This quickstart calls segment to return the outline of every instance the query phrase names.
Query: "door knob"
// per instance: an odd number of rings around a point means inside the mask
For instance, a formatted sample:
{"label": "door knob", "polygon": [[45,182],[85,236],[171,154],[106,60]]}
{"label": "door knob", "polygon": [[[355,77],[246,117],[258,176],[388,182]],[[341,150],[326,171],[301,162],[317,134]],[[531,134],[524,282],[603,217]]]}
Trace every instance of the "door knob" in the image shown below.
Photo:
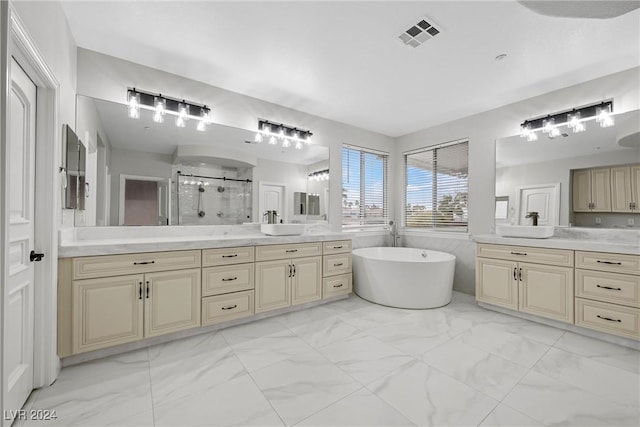
{"label": "door knob", "polygon": [[43,253],[37,253],[33,250],[31,250],[30,255],[30,261],[32,262],[37,261],[41,261],[45,254]]}

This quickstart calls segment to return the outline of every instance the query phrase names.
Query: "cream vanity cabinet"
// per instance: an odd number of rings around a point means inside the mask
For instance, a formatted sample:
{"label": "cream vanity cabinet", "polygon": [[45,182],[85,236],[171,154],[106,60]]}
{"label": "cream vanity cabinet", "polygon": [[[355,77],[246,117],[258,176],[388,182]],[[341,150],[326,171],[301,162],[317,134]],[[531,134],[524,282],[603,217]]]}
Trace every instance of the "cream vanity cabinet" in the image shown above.
{"label": "cream vanity cabinet", "polygon": [[255,248],[252,246],[217,249],[207,249],[202,251],[202,326],[209,325],[231,320],[250,316],[254,314],[254,270]]}
{"label": "cream vanity cabinet", "polygon": [[574,170],[572,176],[573,180],[572,193],[573,212],[611,212],[611,172],[610,168],[598,168],[596,169]]}
{"label": "cream vanity cabinet", "polygon": [[346,295],[352,292],[352,254],[351,256],[352,245],[350,240],[330,241],[323,243],[323,298],[327,298],[333,296]]}
{"label": "cream vanity cabinet", "polygon": [[476,263],[476,299],[482,302],[573,324],[574,306],[573,251],[541,248],[485,244],[479,244]]}
{"label": "cream vanity cabinet", "polygon": [[611,167],[611,203],[613,212],[624,212],[629,213],[640,212],[640,165],[635,165],[631,166]]}
{"label": "cream vanity cabinet", "polygon": [[65,356],[103,348],[200,326],[201,274],[201,251],[186,251],[113,255],[59,259],[58,314],[59,356]]}
{"label": "cream vanity cabinet", "polygon": [[322,242],[309,243],[274,245],[256,246],[255,281],[255,312],[258,313],[322,299]]}
{"label": "cream vanity cabinet", "polygon": [[580,326],[629,338],[640,339],[640,256],[634,255],[580,251],[576,251],[575,255],[576,277],[576,306],[575,323]]}

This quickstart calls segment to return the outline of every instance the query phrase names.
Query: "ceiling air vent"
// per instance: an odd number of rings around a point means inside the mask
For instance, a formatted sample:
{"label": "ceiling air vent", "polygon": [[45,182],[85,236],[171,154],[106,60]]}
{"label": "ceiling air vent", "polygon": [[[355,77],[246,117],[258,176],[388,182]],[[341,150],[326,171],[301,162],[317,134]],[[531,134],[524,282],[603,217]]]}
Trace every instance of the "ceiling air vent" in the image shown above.
{"label": "ceiling air vent", "polygon": [[424,17],[419,19],[417,23],[399,35],[399,39],[406,45],[416,48],[428,40],[434,37],[440,33],[438,29],[434,27],[428,18]]}

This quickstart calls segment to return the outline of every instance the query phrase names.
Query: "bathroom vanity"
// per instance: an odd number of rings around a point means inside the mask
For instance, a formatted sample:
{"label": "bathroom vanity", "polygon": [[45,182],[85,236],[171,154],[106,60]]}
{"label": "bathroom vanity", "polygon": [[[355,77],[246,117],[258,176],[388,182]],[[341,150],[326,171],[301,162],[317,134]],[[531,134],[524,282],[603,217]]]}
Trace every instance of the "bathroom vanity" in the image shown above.
{"label": "bathroom vanity", "polygon": [[[551,238],[547,240],[503,238],[492,236],[477,236],[476,281],[476,300],[481,303],[510,310],[515,314],[521,313],[635,340],[640,340],[640,249],[637,244],[618,244],[606,242]],[[515,240],[515,244],[507,244]]]}
{"label": "bathroom vanity", "polygon": [[[279,239],[284,242],[276,245],[277,238],[252,239],[260,244],[207,248],[207,240],[199,243],[204,248],[185,250],[175,250],[128,253],[128,246],[120,245],[122,253],[91,256],[72,256],[59,259],[58,302],[58,356],[64,357],[141,341],[161,336],[167,340],[183,336],[181,332],[192,329],[229,324],[233,321],[268,312],[277,314],[303,304],[316,303],[348,295],[352,291],[351,258],[351,240],[335,240],[335,235],[320,236]],[[81,247],[66,248],[67,253],[81,253]],[[115,244],[103,247],[104,252],[114,251]],[[92,252],[100,252],[99,246],[93,246]],[[225,245],[224,241],[217,240],[216,246]],[[175,246],[177,242],[167,243],[168,248]]]}

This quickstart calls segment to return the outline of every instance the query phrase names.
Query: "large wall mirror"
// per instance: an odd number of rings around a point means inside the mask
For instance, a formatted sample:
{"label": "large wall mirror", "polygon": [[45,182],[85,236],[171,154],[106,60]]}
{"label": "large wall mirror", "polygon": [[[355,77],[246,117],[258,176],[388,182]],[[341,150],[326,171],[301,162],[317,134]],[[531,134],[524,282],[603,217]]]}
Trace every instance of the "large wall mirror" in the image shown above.
{"label": "large wall mirror", "polygon": [[[574,133],[564,127],[561,135],[551,139],[541,133],[538,140],[530,142],[518,135],[496,140],[496,223],[527,224],[526,213],[531,210],[544,212],[542,224],[568,226],[618,227],[639,226],[638,211],[625,213],[609,208],[607,212],[587,212],[574,206],[574,177],[576,172],[596,168],[611,172],[615,167],[631,167],[640,163],[639,110],[615,115],[615,126],[602,128],[594,121],[587,122],[585,132]],[[616,186],[611,183],[612,178],[608,183],[611,193],[608,198],[615,197]]]}
{"label": "large wall mirror", "polygon": [[[152,111],[141,110],[139,119],[129,119],[126,105],[79,95],[77,99],[77,133],[86,144],[86,182],[90,191],[85,197],[85,211],[76,212],[75,226],[162,225],[226,225],[263,222],[263,212],[275,209],[283,222],[324,222],[328,216],[329,181],[310,179],[317,172],[329,168],[329,148],[311,144],[301,150],[254,142],[254,132],[216,124],[210,124],[204,132],[198,131],[195,123],[187,123],[185,127],[177,127],[172,116],[167,115],[163,123],[154,122]],[[305,194],[305,203],[314,205],[313,210],[297,211],[295,205],[301,194]]]}

